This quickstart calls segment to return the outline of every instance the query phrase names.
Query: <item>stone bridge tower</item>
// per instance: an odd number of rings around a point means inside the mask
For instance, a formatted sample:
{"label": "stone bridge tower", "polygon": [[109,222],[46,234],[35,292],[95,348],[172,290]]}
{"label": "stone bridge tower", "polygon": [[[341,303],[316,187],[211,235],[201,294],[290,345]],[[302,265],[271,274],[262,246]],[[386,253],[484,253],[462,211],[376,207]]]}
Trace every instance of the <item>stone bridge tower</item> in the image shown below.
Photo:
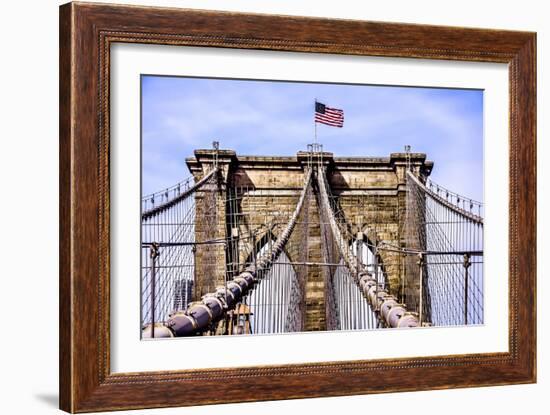
{"label": "stone bridge tower", "polygon": [[[185,160],[195,179],[200,179],[216,162],[220,169],[218,184],[206,192],[198,192],[196,196],[196,241],[223,240],[227,244],[197,245],[195,253],[195,297],[199,298],[233,276],[242,265],[251,259],[251,252],[258,252],[264,244],[277,238],[294,210],[303,186],[304,174],[310,160],[310,152],[298,152],[296,156],[281,157],[273,156],[241,156],[230,150],[195,150],[195,156]],[[326,151],[322,156],[331,190],[338,202],[349,228],[348,238],[352,238],[361,231],[371,244],[381,240],[397,247],[402,246],[406,196],[406,166],[425,179],[431,172],[433,163],[420,153],[393,153],[388,157],[336,157]],[[305,216],[293,233],[285,252],[292,263],[321,263],[322,259],[319,211],[315,197],[310,197]],[[304,331],[326,330],[324,277],[320,265],[296,265],[294,269],[304,283]],[[392,294],[401,297],[404,293],[404,268],[399,254],[380,250],[379,255]]]}

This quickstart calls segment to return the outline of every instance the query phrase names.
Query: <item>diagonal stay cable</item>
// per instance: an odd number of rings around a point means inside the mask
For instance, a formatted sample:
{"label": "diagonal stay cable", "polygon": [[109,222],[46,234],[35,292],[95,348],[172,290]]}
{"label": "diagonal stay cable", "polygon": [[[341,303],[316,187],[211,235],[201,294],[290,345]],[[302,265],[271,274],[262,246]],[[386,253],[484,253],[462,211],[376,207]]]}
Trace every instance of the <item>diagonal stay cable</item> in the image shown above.
{"label": "diagonal stay cable", "polygon": [[[226,313],[235,307],[253,288],[258,279],[268,271],[284,249],[293,231],[305,202],[307,193],[311,184],[312,170],[307,168],[303,189],[293,214],[284,229],[271,247],[256,263],[249,266],[225,286],[221,286],[214,292],[206,294],[201,300],[190,304],[187,310],[174,313],[163,326],[168,330],[157,331],[160,336],[169,337],[192,336],[209,329],[215,323],[224,317]],[[150,332],[149,327],[144,327],[144,333]]]}
{"label": "diagonal stay cable", "polygon": [[467,211],[451,203],[427,187],[411,172],[407,171],[408,177],[412,179],[415,183],[418,186],[426,193],[430,195],[434,199],[452,211],[470,220],[475,223],[483,224],[483,218],[473,213]]}
{"label": "diagonal stay cable", "polygon": [[188,197],[205,184],[212,177],[218,172],[218,168],[214,168],[200,180],[188,189],[177,196],[164,203],[160,205],[150,209],[142,212],[142,221],[154,216],[162,212]]}
{"label": "diagonal stay cable", "polygon": [[361,272],[357,269],[356,264],[355,255],[351,253],[339,227],[328,195],[328,182],[326,176],[325,168],[321,165],[318,166],[317,182],[321,200],[323,207],[328,213],[329,224],[333,234],[336,244],[342,255],[342,257],[350,272],[352,278],[361,291],[365,294],[367,300],[373,309],[380,311],[378,318],[382,320],[387,327],[415,327],[420,325],[418,318],[414,313],[410,313],[403,304],[399,304],[396,298],[384,290],[378,287],[376,280],[368,272]]}

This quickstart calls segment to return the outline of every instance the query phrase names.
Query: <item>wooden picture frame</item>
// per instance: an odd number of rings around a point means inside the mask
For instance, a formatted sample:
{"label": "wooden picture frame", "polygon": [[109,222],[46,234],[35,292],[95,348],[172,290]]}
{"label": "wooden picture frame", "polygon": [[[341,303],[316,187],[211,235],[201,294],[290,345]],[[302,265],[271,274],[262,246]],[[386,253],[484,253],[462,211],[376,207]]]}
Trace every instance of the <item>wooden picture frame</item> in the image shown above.
{"label": "wooden picture frame", "polygon": [[[526,383],[536,381],[536,33],[343,20],[98,4],[70,3],[60,7],[60,408],[69,412],[83,412],[329,396]],[[109,90],[110,46],[117,42],[269,50],[504,63],[509,65],[510,180],[509,297],[509,352],[413,358],[295,364],[257,367],[112,374],[110,370],[109,299],[110,248],[109,187]],[[224,392],[220,394],[220,381]]]}

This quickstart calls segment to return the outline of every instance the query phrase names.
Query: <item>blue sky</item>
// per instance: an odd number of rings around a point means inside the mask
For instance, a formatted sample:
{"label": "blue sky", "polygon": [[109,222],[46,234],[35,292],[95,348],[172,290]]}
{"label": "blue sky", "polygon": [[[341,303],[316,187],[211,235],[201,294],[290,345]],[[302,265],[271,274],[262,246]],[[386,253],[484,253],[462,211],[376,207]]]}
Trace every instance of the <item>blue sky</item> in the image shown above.
{"label": "blue sky", "polygon": [[483,91],[471,90],[358,85],[281,82],[173,77],[142,76],[142,192],[146,194],[165,188],[190,175],[185,163],[185,158],[191,156],[195,148],[210,148],[213,140],[220,141],[220,148],[236,150],[240,155],[294,155],[312,142],[314,133],[313,112],[315,98],[329,106],[343,109],[345,114],[344,128],[338,128],[317,124],[318,141],[329,151],[338,156],[387,156],[393,152],[401,152],[407,143],[414,152],[424,152],[435,164],[431,178],[440,184],[463,195],[481,201],[483,197]]}

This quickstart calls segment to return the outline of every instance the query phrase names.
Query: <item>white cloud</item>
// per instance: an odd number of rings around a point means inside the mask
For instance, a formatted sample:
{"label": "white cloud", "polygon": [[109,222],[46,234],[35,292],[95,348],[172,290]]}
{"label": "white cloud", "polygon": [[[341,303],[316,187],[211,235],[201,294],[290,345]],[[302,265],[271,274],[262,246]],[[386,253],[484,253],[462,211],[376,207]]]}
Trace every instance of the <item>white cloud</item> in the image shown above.
{"label": "white cloud", "polygon": [[159,85],[153,84],[144,98],[145,119],[144,124],[144,189],[156,185],[168,186],[182,178],[183,159],[192,154],[192,149],[210,147],[212,140],[220,140],[222,148],[231,148],[242,154],[294,154],[313,141],[313,101],[315,97],[332,106],[341,106],[345,112],[345,124],[343,129],[318,125],[318,135],[326,150],[339,155],[365,155],[386,156],[390,153],[402,151],[405,144],[413,144],[413,150],[426,152],[435,163],[434,176],[446,187],[463,189],[479,195],[483,190],[479,173],[482,169],[482,114],[464,106],[464,91],[438,93],[437,91],[419,88],[370,87],[280,83],[271,82],[180,80],[171,81],[166,79]]}

